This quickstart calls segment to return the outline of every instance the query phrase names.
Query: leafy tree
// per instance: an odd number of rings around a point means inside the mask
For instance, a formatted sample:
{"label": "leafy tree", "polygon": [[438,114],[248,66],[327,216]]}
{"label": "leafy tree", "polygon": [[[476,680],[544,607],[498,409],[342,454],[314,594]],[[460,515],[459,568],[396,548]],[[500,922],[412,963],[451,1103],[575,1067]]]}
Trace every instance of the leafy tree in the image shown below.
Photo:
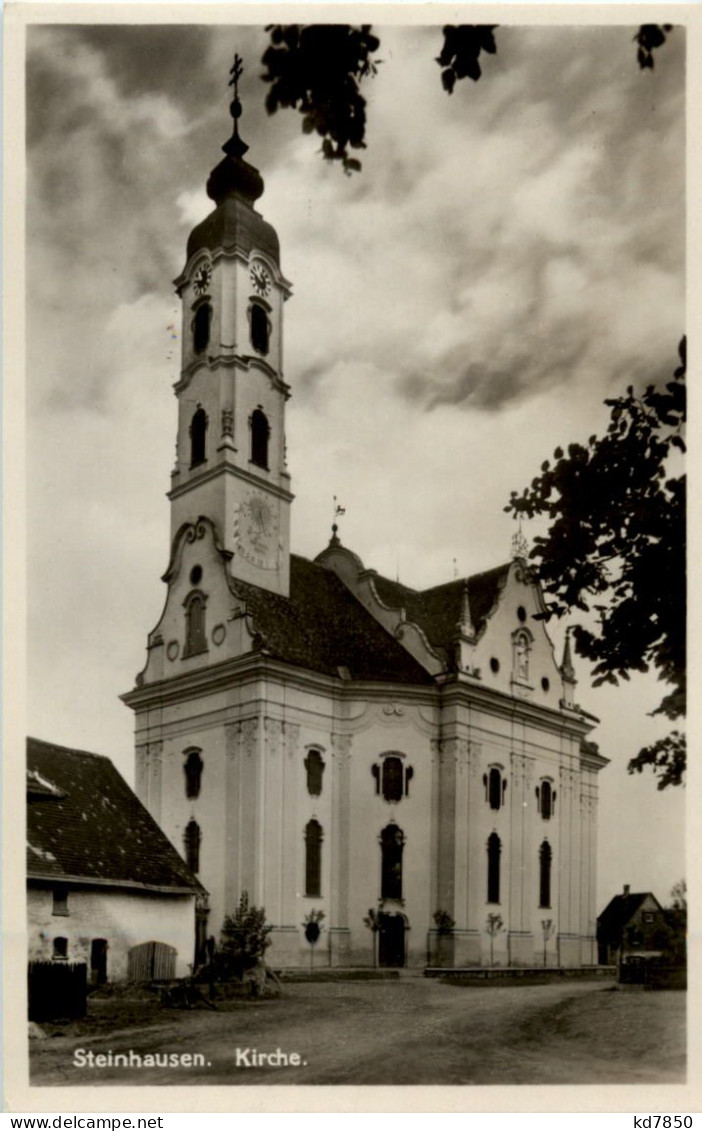
{"label": "leafy tree", "polygon": [[[297,109],[302,116],[302,132],[319,134],[322,138],[322,155],[328,161],[340,161],[347,174],[361,170],[361,161],[348,153],[365,147],[366,101],[359,90],[363,79],[376,74],[380,60],[372,58],[380,48],[380,40],[370,25],[267,25],[270,42],[261,60],[267,70],[262,77],[271,86],[265,101],[270,115],[281,108]],[[441,69],[440,80],[447,93],[452,94],[457,81],[467,77],[477,82],[482,73],[480,53],[495,54],[497,50],[494,34],[497,25],[446,25],[443,29],[443,43],[436,61]],[[653,51],[663,45],[672,25],[642,25],[634,37],[639,65],[643,69],[652,69],[654,65]]]}
{"label": "leafy tree", "polygon": [[[596,614],[595,626],[575,625],[573,636],[577,652],[591,662],[594,686],[629,678],[631,672],[655,670],[669,689],[654,712],[675,721],[685,713],[685,574],[685,476],[670,474],[674,450],[684,454],[686,348],[684,338],[679,345],[680,365],[663,389],[651,384],[638,396],[630,385],[625,396],[605,401],[612,411],[605,436],[591,436],[586,445],[575,443],[554,452],[554,463],[543,462],[540,475],[519,495],[513,491],[507,510],[516,515],[545,516],[551,521],[547,536],[536,536],[530,557],[538,562],[539,578],[551,601],[546,617],[576,610]],[[628,764],[630,774],[649,766],[659,778],[658,788],[681,783],[685,765],[685,737],[678,729],[639,752]]]}
{"label": "leafy tree", "polygon": [[672,903],[663,909],[663,921],[659,924],[654,937],[654,946],[663,952],[664,962],[678,966],[685,966],[687,959],[687,911],[686,884],[684,879],[674,885],[671,891]]}
{"label": "leafy tree", "polygon": [[502,916],[498,913],[489,913],[486,922],[486,930],[490,938],[490,965],[494,967],[494,940],[499,934],[504,933],[504,926]]}
{"label": "leafy tree", "polygon": [[433,916],[438,934],[444,936],[451,936],[455,927],[455,921],[451,915],[445,910],[437,910]]}
{"label": "leafy tree", "polygon": [[379,917],[375,910],[371,908],[363,920],[365,926],[372,931],[373,945],[373,966],[377,967],[377,938],[380,927]]}
{"label": "leafy tree", "polygon": [[304,928],[306,940],[310,945],[310,969],[313,970],[313,961],[314,947],[319,940],[322,929],[321,923],[325,916],[325,912],[312,909],[305,917],[302,925]]}
{"label": "leafy tree", "polygon": [[671,906],[671,910],[687,913],[687,889],[685,879],[682,879],[673,885],[670,893],[672,901]]}
{"label": "leafy tree", "polygon": [[283,106],[297,109],[302,115],[302,128],[305,133],[317,132],[323,138],[322,153],[327,160],[341,160],[346,173],[360,170],[361,162],[349,156],[348,149],[365,148],[366,102],[359,90],[361,79],[376,73],[377,64],[370,59],[381,44],[368,25],[353,27],[341,25],[269,25],[270,44],[261,60],[267,70],[262,79],[271,84],[266,100],[266,108],[271,115]]}
{"label": "leafy tree", "polygon": [[243,891],[234,915],[226,915],[222,929],[220,948],[217,957],[220,970],[220,977],[242,977],[245,971],[256,965],[259,959],[262,959],[270,943],[269,935],[273,928],[266,924],[265,910],[250,904],[248,892]]}

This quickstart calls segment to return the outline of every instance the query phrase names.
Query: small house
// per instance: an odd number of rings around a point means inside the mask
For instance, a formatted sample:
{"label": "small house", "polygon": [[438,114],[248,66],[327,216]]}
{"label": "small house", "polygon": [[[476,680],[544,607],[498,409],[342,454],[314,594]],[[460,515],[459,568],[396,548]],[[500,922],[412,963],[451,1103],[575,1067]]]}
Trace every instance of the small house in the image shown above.
{"label": "small house", "polygon": [[620,964],[632,961],[658,958],[662,955],[665,943],[666,919],[664,910],[651,892],[631,893],[629,885],[625,885],[622,894],[614,896],[598,918],[597,925],[598,961],[604,965]]}
{"label": "small house", "polygon": [[108,758],[30,738],[27,743],[27,873],[28,941],[30,962],[62,961],[86,963],[91,983],[185,975],[194,960],[197,921],[202,919],[206,896],[204,888]]}

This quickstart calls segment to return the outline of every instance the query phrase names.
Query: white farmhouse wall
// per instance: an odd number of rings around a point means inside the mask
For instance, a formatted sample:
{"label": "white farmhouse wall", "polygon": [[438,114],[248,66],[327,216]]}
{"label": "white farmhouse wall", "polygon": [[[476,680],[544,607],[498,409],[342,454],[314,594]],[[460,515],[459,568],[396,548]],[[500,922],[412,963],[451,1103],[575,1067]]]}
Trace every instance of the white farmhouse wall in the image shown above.
{"label": "white farmhouse wall", "polygon": [[194,896],[118,890],[105,888],[68,888],[68,915],[53,915],[53,893],[51,888],[31,885],[28,891],[29,960],[50,960],[53,954],[53,940],[60,936],[68,940],[68,960],[89,963],[92,939],[106,939],[108,944],[107,961],[107,981],[126,980],[129,948],[151,940],[164,943],[176,948],[176,976],[181,977],[189,973],[194,954],[195,923]]}

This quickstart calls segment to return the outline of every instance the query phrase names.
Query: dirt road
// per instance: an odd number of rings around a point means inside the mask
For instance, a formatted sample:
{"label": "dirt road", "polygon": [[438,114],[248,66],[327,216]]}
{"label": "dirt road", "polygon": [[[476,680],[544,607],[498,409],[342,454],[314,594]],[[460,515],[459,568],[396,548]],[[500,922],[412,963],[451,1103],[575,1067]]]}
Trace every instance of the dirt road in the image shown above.
{"label": "dirt road", "polygon": [[[685,1077],[685,993],[618,991],[596,982],[520,987],[454,987],[419,978],[403,977],[397,981],[292,984],[281,999],[235,1004],[219,1012],[169,1012],[154,1026],[121,1030],[90,1037],[65,1036],[32,1042],[32,1083],[45,1085],[146,1084],[457,1084],[633,1083],[682,1082]],[[124,1053],[131,1049],[141,1057],[158,1054],[200,1054],[206,1063],[193,1067],[88,1067],[85,1054]],[[300,1066],[257,1065],[258,1054],[277,1051],[300,1054]],[[82,1068],[74,1065],[78,1048],[84,1049]]]}

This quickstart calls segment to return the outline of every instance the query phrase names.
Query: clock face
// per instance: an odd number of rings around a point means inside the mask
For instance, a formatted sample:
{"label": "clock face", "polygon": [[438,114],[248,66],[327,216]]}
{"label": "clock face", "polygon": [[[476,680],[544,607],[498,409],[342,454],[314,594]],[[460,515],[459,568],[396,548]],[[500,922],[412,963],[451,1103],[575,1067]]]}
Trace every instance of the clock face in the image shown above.
{"label": "clock face", "polygon": [[211,277],[212,272],[209,264],[204,263],[199,267],[194,276],[193,281],[194,288],[197,295],[201,295],[207,290]]}
{"label": "clock face", "polygon": [[263,494],[255,492],[239,504],[234,516],[234,536],[237,552],[252,564],[262,569],[277,569],[279,558],[278,525],[277,516],[273,503]]}
{"label": "clock face", "polygon": [[250,278],[255,291],[261,296],[266,296],[270,294],[271,290],[271,278],[266,268],[260,263],[255,263],[250,270]]}

